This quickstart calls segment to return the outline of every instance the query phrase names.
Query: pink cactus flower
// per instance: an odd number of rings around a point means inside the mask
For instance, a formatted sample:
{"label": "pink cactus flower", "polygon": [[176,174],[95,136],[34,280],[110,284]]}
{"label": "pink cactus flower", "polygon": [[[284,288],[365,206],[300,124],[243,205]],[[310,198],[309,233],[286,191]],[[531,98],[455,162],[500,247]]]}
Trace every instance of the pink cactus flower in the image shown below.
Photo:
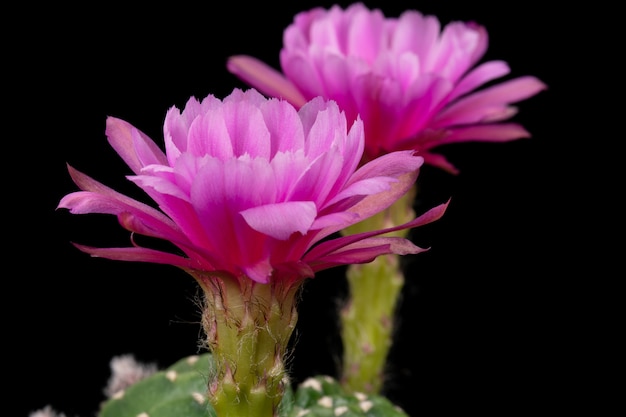
{"label": "pink cactus flower", "polygon": [[76,244],[78,248],[92,255],[117,260],[170,264],[188,271],[227,274],[237,279],[248,278],[258,283],[312,277],[317,272],[337,265],[368,262],[382,254],[412,254],[424,251],[406,239],[379,236],[387,232],[415,227],[439,219],[447,204],[440,205],[410,222],[397,227],[330,239],[332,234],[387,208],[411,186],[424,159],[411,151],[394,152],[359,166],[364,147],[363,122],[357,117],[348,130],[347,119],[335,102],[318,97],[296,109],[285,100],[267,99],[254,89],[244,91],[236,89],[222,101],[211,95],[202,100],[189,99],[183,111],[172,106],[167,113],[164,126],[165,153],[150,138],[127,122],[110,116],[106,122],[106,134],[111,145],[135,174],[127,178],[146,192],[157,204],[160,210],[119,193],[69,166],[70,175],[81,190],[63,197],[58,206],[76,214],[97,213],[116,215],[122,226],[133,233],[169,241],[180,250],[170,252],[141,246],[134,240],[130,247],[100,248]]}
{"label": "pink cactus flower", "polygon": [[229,71],[268,96],[285,98],[298,108],[316,95],[335,100],[351,122],[360,115],[365,125],[365,140],[364,162],[389,152],[410,149],[418,151],[425,163],[453,173],[459,172],[445,157],[432,151],[436,147],[446,144],[470,141],[508,141],[528,137],[530,133],[517,123],[505,122],[517,113],[512,104],[531,97],[547,87],[534,76],[524,76],[488,86],[490,82],[511,72],[506,62],[496,60],[478,64],[488,48],[487,29],[475,23],[451,22],[442,28],[438,19],[413,10],[406,11],[397,18],[385,17],[379,9],[369,10],[363,3],[355,3],[343,9],[336,5],[329,9],[315,8],[298,14],[283,33],[283,44],[279,58],[283,73],[250,56],[240,55],[230,57],[227,63]]}

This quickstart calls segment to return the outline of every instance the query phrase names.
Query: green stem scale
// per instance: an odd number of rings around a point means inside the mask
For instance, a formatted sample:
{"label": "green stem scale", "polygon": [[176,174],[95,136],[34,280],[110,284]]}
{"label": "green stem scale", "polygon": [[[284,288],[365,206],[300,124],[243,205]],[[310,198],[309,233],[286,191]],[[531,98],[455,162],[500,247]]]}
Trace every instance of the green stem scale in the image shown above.
{"label": "green stem scale", "polygon": [[[353,264],[348,267],[347,274],[349,295],[341,311],[341,337],[343,345],[343,358],[340,381],[344,388],[351,392],[359,392],[379,394],[383,387],[387,357],[393,341],[394,319],[401,290],[404,284],[404,275],[401,269],[399,255],[384,255],[367,264]],[[413,203],[415,196],[415,186],[409,192],[387,209],[345,230],[345,234],[351,234],[390,227],[408,222],[414,218]],[[405,237],[409,234],[407,229],[390,233],[391,236]]]}
{"label": "green stem scale", "polygon": [[208,397],[218,417],[278,417],[279,405],[284,394],[287,381],[284,360],[288,343],[297,322],[296,298],[300,285],[282,286],[278,284],[261,284],[244,277],[240,279],[230,275],[198,273],[193,271],[191,273],[200,284],[204,292],[205,303],[202,318],[207,344],[215,362],[215,372],[208,380]]}

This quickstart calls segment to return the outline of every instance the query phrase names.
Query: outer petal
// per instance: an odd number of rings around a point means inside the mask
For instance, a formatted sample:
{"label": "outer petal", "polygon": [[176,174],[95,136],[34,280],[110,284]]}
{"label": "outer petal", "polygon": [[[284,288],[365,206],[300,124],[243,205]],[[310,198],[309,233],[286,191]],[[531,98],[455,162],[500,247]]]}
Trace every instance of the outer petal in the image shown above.
{"label": "outer petal", "polygon": [[[333,226],[323,229],[320,233],[320,238],[327,236],[344,228],[371,216],[387,208],[407,192],[413,185],[418,175],[418,169],[400,172],[392,176],[398,180],[394,182],[388,182],[389,188],[385,191],[374,194],[367,195],[357,201],[345,201],[337,203],[333,208],[336,210],[344,210],[350,213],[354,213],[359,216],[348,224],[344,224],[343,227]],[[419,159],[419,167],[424,159],[421,157],[414,157]],[[392,165],[384,164],[390,168]],[[386,154],[392,157],[393,154]],[[383,158],[384,156],[376,160]]]}
{"label": "outer petal", "polygon": [[120,119],[113,117],[108,117],[106,121],[106,133],[109,143],[128,165],[135,174],[139,174],[143,167],[150,164],[167,164],[165,155],[153,140],[130,124]]}
{"label": "outer petal", "polygon": [[169,231],[166,235],[170,237],[177,233],[177,227],[170,219],[161,212],[145,204],[123,195],[96,181],[68,165],[68,169],[73,180],[84,192],[77,192],[69,194],[61,199],[57,208],[67,208],[73,213],[79,214],[92,213],[113,214],[117,215],[123,212],[132,212],[156,230]]}
{"label": "outer petal", "polygon": [[437,167],[453,175],[457,175],[460,171],[442,155],[425,151],[420,153],[424,158],[425,163],[427,163],[432,166]]}
{"label": "outer petal", "polygon": [[456,86],[451,95],[447,98],[450,102],[490,81],[508,74],[510,69],[507,63],[503,61],[490,61],[480,65],[464,76]]}
{"label": "outer petal", "polygon": [[508,104],[517,102],[530,97],[545,89],[546,85],[535,77],[528,76],[526,77],[521,77],[488,88],[465,97],[456,102],[439,114],[434,123],[434,127],[443,127],[453,125],[460,125],[470,123],[478,123],[490,116],[492,112],[498,111]]}
{"label": "outer petal", "polygon": [[530,137],[530,133],[519,124],[508,123],[510,124],[499,124],[477,125],[451,129],[450,134],[443,138],[438,145],[471,141],[496,142],[501,142]]}
{"label": "outer petal", "polygon": [[393,254],[401,255],[416,254],[429,250],[426,248],[421,248],[413,244],[410,240],[397,237],[378,237],[372,238],[364,239],[345,246],[339,250],[332,252],[325,256],[318,258],[311,262],[311,267],[315,272],[336,266],[371,262],[380,255]]}
{"label": "outer petal", "polygon": [[435,207],[413,220],[402,225],[389,228],[351,235],[346,236],[322,242],[313,248],[305,255],[303,259],[313,266],[317,260],[321,260],[330,255],[339,252],[350,245],[356,242],[393,231],[417,227],[430,223],[437,220],[442,217],[449,203],[448,202]]}
{"label": "outer petal", "polygon": [[366,178],[383,177],[398,177],[407,173],[416,171],[423,165],[423,160],[421,156],[417,156],[413,150],[408,151],[399,151],[386,154],[360,167],[350,179],[350,184]]}
{"label": "outer petal", "polygon": [[239,77],[250,85],[271,97],[276,97],[283,98],[291,103],[298,108],[305,104],[306,100],[293,83],[286,78],[279,72],[258,59],[245,55],[236,55],[228,58],[227,65],[228,70]]}
{"label": "outer petal", "polygon": [[195,269],[198,265],[193,260],[168,253],[156,250],[138,247],[103,248],[99,248],[72,243],[78,249],[95,257],[100,257],[115,260],[125,261],[144,262],[163,264],[167,264],[183,268]]}

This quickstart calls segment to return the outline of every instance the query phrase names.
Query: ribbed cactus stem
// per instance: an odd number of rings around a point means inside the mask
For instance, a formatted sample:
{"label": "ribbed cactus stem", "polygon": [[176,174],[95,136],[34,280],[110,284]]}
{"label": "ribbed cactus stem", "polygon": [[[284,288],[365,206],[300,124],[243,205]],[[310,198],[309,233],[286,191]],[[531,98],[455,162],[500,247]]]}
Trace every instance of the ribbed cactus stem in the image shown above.
{"label": "ribbed cactus stem", "polygon": [[215,371],[208,381],[208,398],[219,417],[278,417],[278,407],[284,394],[287,380],[284,361],[289,340],[297,322],[296,296],[299,289],[298,285],[286,287],[255,282],[245,277],[241,279],[225,274],[204,275],[191,272],[204,290],[204,308],[202,317],[207,343],[215,362]]}
{"label": "ribbed cactus stem", "polygon": [[[340,380],[343,387],[350,392],[362,392],[370,394],[380,394],[384,384],[385,370],[388,354],[393,342],[394,320],[401,290],[404,284],[404,276],[398,255],[378,256],[372,263],[349,265],[347,272],[349,295],[341,311],[341,337],[343,345],[343,360]],[[350,234],[400,225],[413,219],[415,215],[413,208],[415,190],[414,188],[386,210],[345,230],[344,234]],[[395,236],[407,237],[407,229],[389,234]]]}

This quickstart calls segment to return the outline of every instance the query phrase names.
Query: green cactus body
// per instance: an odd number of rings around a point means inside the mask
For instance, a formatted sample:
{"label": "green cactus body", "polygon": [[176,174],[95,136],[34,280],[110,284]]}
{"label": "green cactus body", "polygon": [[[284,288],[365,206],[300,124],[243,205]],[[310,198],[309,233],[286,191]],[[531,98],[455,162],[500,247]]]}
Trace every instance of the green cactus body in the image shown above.
{"label": "green cactus body", "polygon": [[158,372],[118,393],[102,405],[99,417],[176,417],[180,416],[197,417],[217,417],[216,413],[209,404],[206,397],[208,374],[214,366],[210,353],[198,356],[191,356],[183,359],[166,369]]}
{"label": "green cactus body", "polygon": [[[215,365],[211,354],[207,354],[191,356],[180,360],[171,366],[136,383],[106,401],[102,406],[98,417],[219,417],[207,399],[207,383]],[[357,393],[347,393],[336,380],[327,376],[318,376],[308,379],[298,386],[295,391],[288,385],[279,408],[279,417],[409,417],[403,411],[382,396]]]}
{"label": "green cactus body", "polygon": [[284,417],[401,417],[409,417],[404,411],[384,397],[377,395],[368,395],[361,393],[349,393],[341,386],[337,380],[327,376],[317,376],[308,379],[301,383],[294,394],[293,405],[289,411]]}

